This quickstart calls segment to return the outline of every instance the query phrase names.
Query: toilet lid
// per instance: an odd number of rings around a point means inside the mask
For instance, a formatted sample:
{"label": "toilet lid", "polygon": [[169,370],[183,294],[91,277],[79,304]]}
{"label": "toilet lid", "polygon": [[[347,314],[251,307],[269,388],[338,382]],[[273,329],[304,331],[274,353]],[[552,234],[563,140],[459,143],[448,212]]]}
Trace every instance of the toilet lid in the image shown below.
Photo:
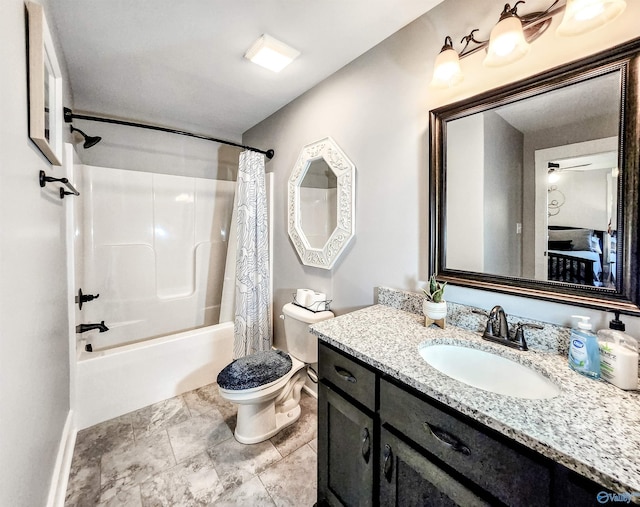
{"label": "toilet lid", "polygon": [[235,360],[224,368],[219,374],[217,378],[218,385],[224,389],[233,390],[244,390],[258,387],[275,381],[287,374],[292,369],[292,361],[289,355],[283,351],[277,350],[262,351]]}

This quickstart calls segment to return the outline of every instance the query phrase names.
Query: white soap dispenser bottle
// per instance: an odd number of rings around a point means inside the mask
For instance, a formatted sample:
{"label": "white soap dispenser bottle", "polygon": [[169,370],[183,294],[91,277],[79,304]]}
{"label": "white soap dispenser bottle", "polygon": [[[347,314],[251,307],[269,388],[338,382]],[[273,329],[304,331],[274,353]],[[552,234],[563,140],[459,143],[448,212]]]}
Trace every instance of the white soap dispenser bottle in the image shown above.
{"label": "white soap dispenser bottle", "polygon": [[619,388],[626,390],[634,390],[638,388],[638,343],[636,339],[625,333],[625,324],[619,320],[619,312],[615,310],[615,318],[610,321],[608,329],[599,330],[597,334],[601,361],[601,377]]}

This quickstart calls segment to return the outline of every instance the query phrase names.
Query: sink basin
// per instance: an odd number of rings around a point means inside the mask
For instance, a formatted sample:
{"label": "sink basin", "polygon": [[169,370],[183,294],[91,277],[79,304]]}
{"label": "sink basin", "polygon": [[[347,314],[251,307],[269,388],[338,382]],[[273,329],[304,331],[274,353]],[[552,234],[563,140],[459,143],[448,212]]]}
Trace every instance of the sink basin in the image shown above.
{"label": "sink basin", "polygon": [[492,353],[477,349],[461,346],[440,344],[421,347],[419,351],[424,360],[430,365],[446,375],[457,380],[480,389],[499,394],[529,399],[542,399],[556,397],[560,392],[560,388],[543,375],[523,365]]}

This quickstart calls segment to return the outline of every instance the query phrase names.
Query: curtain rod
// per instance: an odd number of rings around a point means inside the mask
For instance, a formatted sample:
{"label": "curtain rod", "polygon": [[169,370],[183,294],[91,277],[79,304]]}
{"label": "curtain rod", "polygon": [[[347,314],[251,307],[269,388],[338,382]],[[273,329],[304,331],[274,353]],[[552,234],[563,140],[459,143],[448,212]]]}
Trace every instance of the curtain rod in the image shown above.
{"label": "curtain rod", "polygon": [[102,117],[79,114],[74,113],[70,108],[64,107],[63,109],[65,122],[70,124],[73,119],[77,119],[101,122],[128,126],[142,128],[159,131],[187,136],[220,143],[237,147],[264,154],[269,160],[273,158],[274,154],[274,149],[262,150],[249,146],[239,144],[234,142],[180,130],[135,122]]}

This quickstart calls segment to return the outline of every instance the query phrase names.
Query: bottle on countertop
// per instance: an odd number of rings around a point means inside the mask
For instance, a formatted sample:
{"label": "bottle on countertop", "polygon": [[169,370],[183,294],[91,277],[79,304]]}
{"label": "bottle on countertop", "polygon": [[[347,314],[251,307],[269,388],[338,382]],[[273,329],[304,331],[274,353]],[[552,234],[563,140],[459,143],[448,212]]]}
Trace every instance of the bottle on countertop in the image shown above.
{"label": "bottle on countertop", "polygon": [[575,371],[593,379],[600,379],[600,354],[597,336],[592,332],[592,328],[589,317],[575,315],[571,317],[578,319],[577,328],[572,328],[570,337],[569,358],[569,366]]}
{"label": "bottle on countertop", "polygon": [[601,369],[601,377],[623,390],[633,390],[638,388],[638,343],[636,339],[625,333],[625,324],[619,320],[619,312],[615,310],[615,318],[610,321],[608,329],[602,329],[597,332],[600,353]]}

